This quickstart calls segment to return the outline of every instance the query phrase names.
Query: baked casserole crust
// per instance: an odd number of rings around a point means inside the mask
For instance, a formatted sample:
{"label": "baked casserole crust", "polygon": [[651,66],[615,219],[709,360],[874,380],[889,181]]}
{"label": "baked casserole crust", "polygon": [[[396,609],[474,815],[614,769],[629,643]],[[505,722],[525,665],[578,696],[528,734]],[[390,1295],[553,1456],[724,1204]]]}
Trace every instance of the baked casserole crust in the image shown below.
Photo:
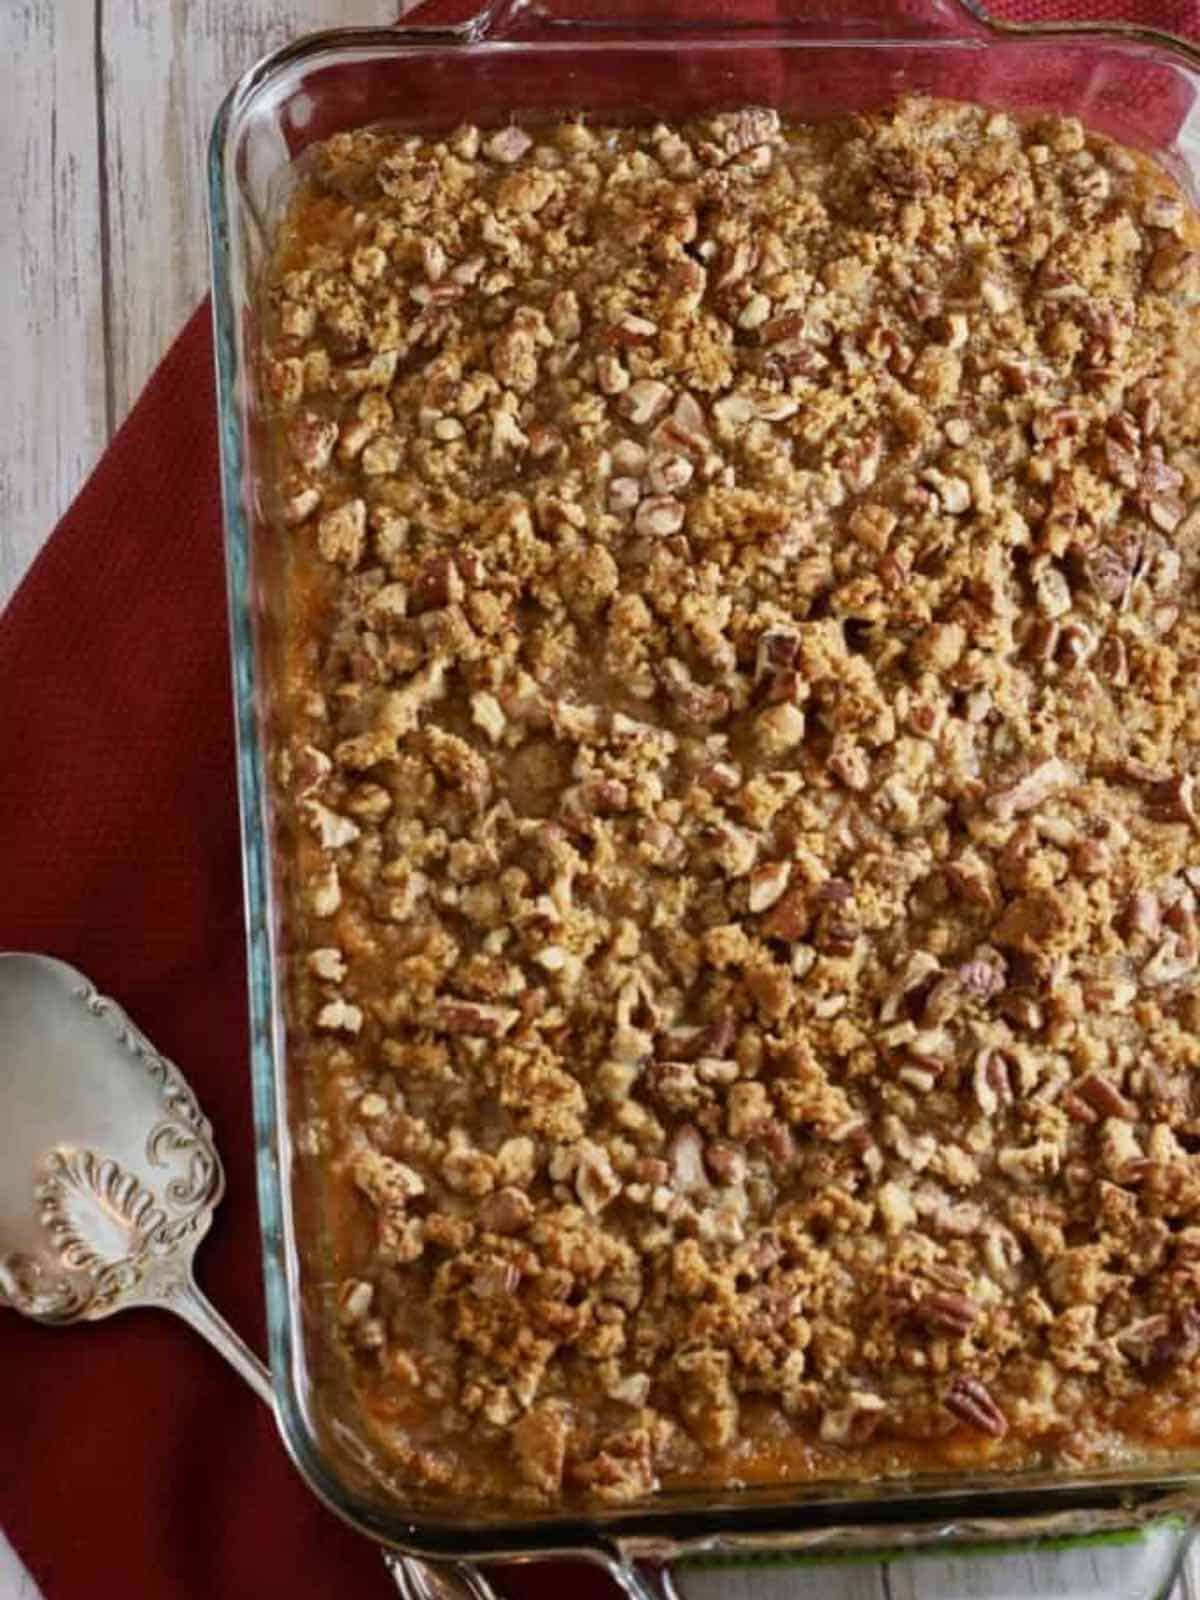
{"label": "baked casserole crust", "polygon": [[342,1353],[363,1434],[407,1485],[479,1503],[625,1502],[669,1486],[791,1481],[963,1467],[1116,1462],[1195,1441],[1200,1394],[1200,1001],[1197,984],[1200,498],[1197,216],[1165,173],[1067,118],[1025,123],[980,106],[912,98],[890,112],[807,128],[754,108],[675,126],[462,127],[444,139],[365,129],[324,143],[291,203],[269,274],[262,378],[276,443],[268,511],[287,550],[287,638],[277,788],[286,879],[291,1043],[310,1101],[304,1141],[323,1173],[330,1339]]}

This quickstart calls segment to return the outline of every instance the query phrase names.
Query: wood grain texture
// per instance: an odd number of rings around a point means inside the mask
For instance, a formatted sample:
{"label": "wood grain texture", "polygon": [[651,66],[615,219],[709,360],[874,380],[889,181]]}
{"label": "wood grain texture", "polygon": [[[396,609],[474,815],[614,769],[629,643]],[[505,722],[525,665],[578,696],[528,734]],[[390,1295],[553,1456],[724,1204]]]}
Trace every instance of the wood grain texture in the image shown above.
{"label": "wood grain texture", "polygon": [[[209,127],[222,95],[238,73],[271,48],[309,28],[389,20],[401,7],[396,0],[0,0],[0,168],[13,208],[0,232],[0,279],[8,289],[0,311],[0,606],[90,469],[207,284],[204,157]],[[1000,1600],[1004,1596],[1131,1600],[1102,1552],[1049,1561],[1024,1556],[987,1564],[951,1557],[903,1564],[712,1570],[689,1575],[681,1586],[688,1600]],[[0,1600],[36,1600],[37,1592],[0,1533]]]}
{"label": "wood grain texture", "polygon": [[681,1600],[889,1600],[885,1569],[871,1564],[852,1565],[822,1564],[808,1569],[762,1565],[742,1568],[720,1567],[682,1572],[676,1580]]}
{"label": "wood grain texture", "polygon": [[0,233],[0,281],[8,287],[0,317],[0,607],[127,413],[157,362],[207,286],[205,149],[213,116],[226,89],[241,71],[282,42],[314,28],[389,21],[402,9],[397,0],[0,0],[0,164],[13,208]]}
{"label": "wood grain texture", "polygon": [[[800,1568],[768,1564],[745,1568],[721,1567],[683,1571],[676,1583],[682,1600],[1035,1600],[1150,1600],[1150,1574],[1169,1564],[1172,1535],[1156,1549],[1150,1542],[1139,1551],[1126,1545],[1063,1552],[1051,1557],[1020,1553],[1001,1557],[917,1554],[883,1565],[837,1561]],[[1194,1600],[1186,1576],[1170,1600]]]}
{"label": "wood grain texture", "polygon": [[107,438],[97,146],[98,136],[91,0],[18,0],[0,6],[0,168],[5,182],[7,215],[0,229],[0,281],[4,286],[0,323],[0,605],[102,449]]}
{"label": "wood grain texture", "polygon": [[41,1600],[39,1590],[0,1531],[0,1600]]}
{"label": "wood grain texture", "polygon": [[229,84],[261,55],[303,32],[342,23],[390,20],[398,10],[394,0],[255,0],[234,5],[228,0],[100,0],[105,18],[102,30],[107,205],[110,227],[111,316],[114,402],[119,416],[127,412],[167,345],[207,286],[205,152],[212,119]]}

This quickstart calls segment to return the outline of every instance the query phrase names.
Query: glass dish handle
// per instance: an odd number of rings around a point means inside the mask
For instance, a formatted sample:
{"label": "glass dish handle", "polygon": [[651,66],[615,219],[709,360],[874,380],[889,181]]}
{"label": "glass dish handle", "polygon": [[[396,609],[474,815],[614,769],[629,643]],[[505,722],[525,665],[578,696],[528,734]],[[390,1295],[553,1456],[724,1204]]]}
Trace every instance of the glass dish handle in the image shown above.
{"label": "glass dish handle", "polygon": [[463,1562],[428,1562],[392,1552],[384,1552],[384,1564],[392,1577],[399,1600],[501,1600],[496,1591],[479,1567]]}
{"label": "glass dish handle", "polygon": [[[836,0],[753,0],[721,3],[717,0],[491,0],[453,28],[471,39],[547,36],[567,27],[637,31],[668,26],[698,31],[761,32],[784,28],[794,38],[799,32],[815,38],[844,39],[862,38],[969,37],[987,32],[991,24],[984,0],[856,0],[852,6],[839,5]],[[422,8],[406,11],[400,25],[423,28]],[[436,13],[442,15],[444,7],[435,0]]]}

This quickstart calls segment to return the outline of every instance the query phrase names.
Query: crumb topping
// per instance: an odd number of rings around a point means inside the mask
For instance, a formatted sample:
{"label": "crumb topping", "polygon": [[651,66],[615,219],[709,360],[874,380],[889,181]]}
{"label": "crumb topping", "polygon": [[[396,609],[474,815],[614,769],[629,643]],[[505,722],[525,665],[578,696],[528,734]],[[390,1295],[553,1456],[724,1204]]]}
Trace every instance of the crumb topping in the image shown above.
{"label": "crumb topping", "polygon": [[263,377],[277,442],[269,512],[288,551],[289,634],[278,777],[287,864],[293,1047],[311,1093],[306,1145],[325,1171],[336,1283],[329,1312],[370,1437],[413,1485],[484,1501],[629,1501],[667,1485],[871,1474],[931,1467],[1108,1461],[1196,1436],[1200,1352],[1199,615],[1200,226],[1170,179],[1069,118],[1025,124],[978,106],[910,99],[891,112],[806,128],[753,108],[679,126],[459,129],[444,141],[365,130],[328,140],[289,209],[270,276]]}

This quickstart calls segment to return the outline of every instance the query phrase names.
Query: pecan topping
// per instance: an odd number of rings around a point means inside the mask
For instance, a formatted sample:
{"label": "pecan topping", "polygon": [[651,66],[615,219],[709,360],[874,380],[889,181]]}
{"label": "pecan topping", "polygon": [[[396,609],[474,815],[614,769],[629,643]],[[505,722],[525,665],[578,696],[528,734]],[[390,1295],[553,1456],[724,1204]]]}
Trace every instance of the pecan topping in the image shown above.
{"label": "pecan topping", "polygon": [[761,926],[763,934],[767,937],[792,941],[803,939],[812,921],[807,894],[802,889],[796,888],[788,891],[774,904],[764,917]]}
{"label": "pecan topping", "polygon": [[1136,1121],[1138,1108],[1106,1078],[1096,1072],[1090,1072],[1075,1082],[1066,1098],[1071,1113],[1081,1119],[1094,1121],[1106,1117],[1117,1117]]}
{"label": "pecan topping", "polygon": [[917,1321],[934,1330],[959,1335],[967,1333],[977,1319],[978,1309],[968,1297],[958,1294],[935,1292],[925,1296],[914,1305],[913,1314]]}
{"label": "pecan topping", "polygon": [[519,1019],[520,1013],[516,1008],[456,1000],[442,1000],[432,1007],[428,1015],[428,1025],[438,1032],[472,1034],[490,1038],[500,1037],[509,1032]]}
{"label": "pecan topping", "polygon": [[1003,991],[1006,983],[1005,965],[1002,957],[995,951],[986,956],[979,954],[959,967],[957,975],[962,986],[970,993],[984,1000],[990,999]]}
{"label": "pecan topping", "polygon": [[269,447],[262,513],[278,530],[278,661],[269,689],[291,1062],[313,1111],[298,1135],[320,1171],[336,1275],[326,1327],[350,1406],[399,1480],[446,1502],[572,1513],[729,1473],[807,1479],[993,1454],[1018,1467],[1063,1451],[1090,1468],[1129,1446],[1166,1378],[1184,1430],[1198,1391],[1200,1214],[1195,1042],[1200,1020],[1199,694],[1193,673],[1200,564],[1195,372],[1200,364],[1200,215],[1168,176],[1079,123],[917,98],[812,130],[754,106],[677,123],[544,118],[538,125],[341,131],[312,147],[266,265],[253,364]]}
{"label": "pecan topping", "polygon": [[671,1144],[668,1154],[672,1175],[671,1179],[672,1185],[679,1193],[686,1194],[708,1187],[708,1179],[705,1168],[702,1140],[697,1130],[689,1124],[684,1124],[678,1130]]}
{"label": "pecan topping", "polygon": [[1057,791],[1068,787],[1076,781],[1076,774],[1069,764],[1054,758],[1041,763],[1019,780],[991,796],[988,807],[996,816],[1006,820],[1022,813],[1036,808]]}
{"label": "pecan topping", "polygon": [[1015,1070],[1011,1061],[999,1050],[986,1047],[977,1054],[973,1070],[973,1084],[976,1101],[985,1116],[995,1116],[1003,1106],[1013,1103],[1015,1096]]}
{"label": "pecan topping", "polygon": [[1006,1434],[1008,1426],[1006,1417],[996,1404],[984,1383],[973,1376],[960,1375],[953,1380],[945,1396],[945,1407],[961,1421],[995,1438],[1001,1438]]}
{"label": "pecan topping", "polygon": [[1147,801],[1147,810],[1152,817],[1164,821],[1182,820],[1187,822],[1193,829],[1200,831],[1200,816],[1197,812],[1194,775],[1190,773],[1172,775],[1163,781],[1152,785]]}

